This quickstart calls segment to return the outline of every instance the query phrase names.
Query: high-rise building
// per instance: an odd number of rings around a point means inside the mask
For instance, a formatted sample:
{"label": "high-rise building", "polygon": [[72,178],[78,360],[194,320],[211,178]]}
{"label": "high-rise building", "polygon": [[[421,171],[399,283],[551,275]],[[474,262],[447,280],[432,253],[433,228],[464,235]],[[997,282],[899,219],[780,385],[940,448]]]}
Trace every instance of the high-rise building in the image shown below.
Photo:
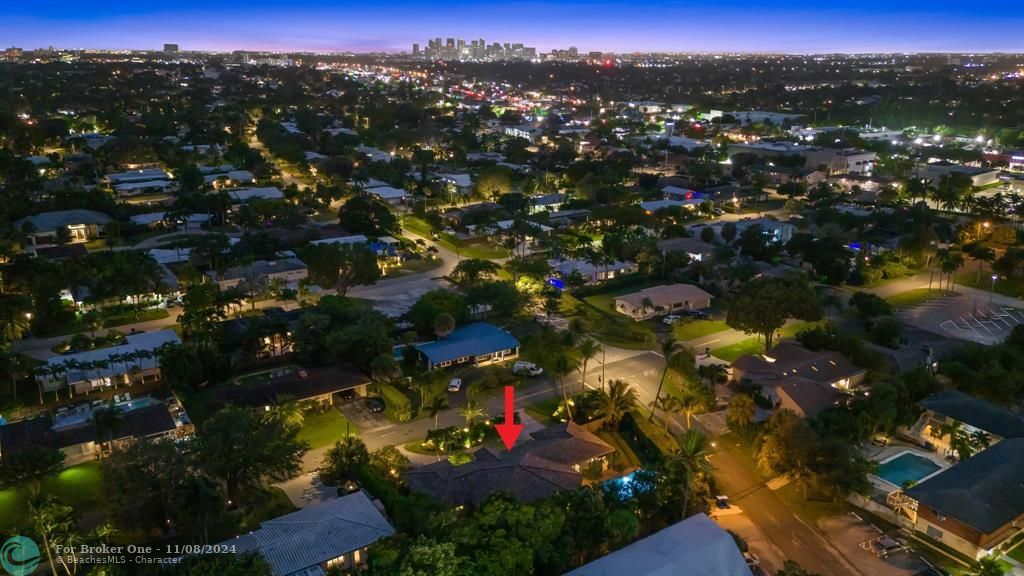
{"label": "high-rise building", "polygon": [[175,54],[179,52],[179,44],[164,44],[163,48],[163,52],[170,54]]}
{"label": "high-rise building", "polygon": [[418,43],[414,43],[412,47],[412,52],[413,56],[419,56],[420,52],[420,46]]}

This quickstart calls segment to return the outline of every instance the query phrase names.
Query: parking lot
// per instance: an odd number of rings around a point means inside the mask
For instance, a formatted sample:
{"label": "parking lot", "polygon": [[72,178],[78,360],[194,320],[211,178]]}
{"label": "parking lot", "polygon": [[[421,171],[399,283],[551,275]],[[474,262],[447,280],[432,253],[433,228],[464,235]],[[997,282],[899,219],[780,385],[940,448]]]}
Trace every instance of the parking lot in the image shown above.
{"label": "parking lot", "polygon": [[989,305],[987,300],[963,295],[952,297],[946,297],[931,301],[911,309],[900,312],[900,317],[909,323],[926,330],[956,338],[989,345],[1001,343],[1017,325],[1024,324],[1024,310],[998,304]]}
{"label": "parking lot", "polygon": [[[836,516],[832,516],[818,520],[819,527],[843,554],[847,560],[863,574],[870,574],[874,576],[912,576],[928,569],[931,565],[913,549],[913,542],[896,531],[886,532],[854,513]],[[882,543],[895,542],[901,544],[887,553],[882,552]]]}

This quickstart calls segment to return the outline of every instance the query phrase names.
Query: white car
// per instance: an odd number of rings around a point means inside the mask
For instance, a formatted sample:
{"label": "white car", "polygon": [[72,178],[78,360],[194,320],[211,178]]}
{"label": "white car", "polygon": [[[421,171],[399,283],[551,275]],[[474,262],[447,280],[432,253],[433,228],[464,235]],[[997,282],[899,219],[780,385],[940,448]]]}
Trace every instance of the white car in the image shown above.
{"label": "white car", "polygon": [[524,361],[516,361],[512,368],[512,373],[517,375],[521,374],[525,374],[529,376],[538,376],[542,375],[544,371],[543,368],[533,363]]}
{"label": "white car", "polygon": [[447,391],[450,392],[458,392],[461,390],[462,382],[461,378],[452,378],[448,384]]}
{"label": "white car", "polygon": [[661,321],[666,325],[670,326],[679,321],[681,317],[677,315],[668,315]]}

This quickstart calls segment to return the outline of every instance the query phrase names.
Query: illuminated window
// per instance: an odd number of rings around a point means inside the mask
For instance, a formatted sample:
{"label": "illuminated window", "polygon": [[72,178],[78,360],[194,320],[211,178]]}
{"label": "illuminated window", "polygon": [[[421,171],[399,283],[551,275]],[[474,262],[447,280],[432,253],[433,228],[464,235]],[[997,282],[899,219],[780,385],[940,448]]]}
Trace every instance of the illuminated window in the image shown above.
{"label": "illuminated window", "polygon": [[334,567],[341,567],[345,565],[346,560],[346,556],[344,554],[338,557],[327,561],[326,568],[330,569]]}

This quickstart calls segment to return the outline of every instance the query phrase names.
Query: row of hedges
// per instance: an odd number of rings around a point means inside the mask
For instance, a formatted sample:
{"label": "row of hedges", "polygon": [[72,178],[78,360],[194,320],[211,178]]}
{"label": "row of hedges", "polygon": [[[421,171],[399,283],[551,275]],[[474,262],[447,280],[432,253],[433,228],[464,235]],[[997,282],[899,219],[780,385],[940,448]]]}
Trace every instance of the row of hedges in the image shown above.
{"label": "row of hedges", "polygon": [[662,460],[663,456],[677,449],[678,445],[672,437],[656,424],[648,421],[646,417],[635,411],[631,411],[621,420],[619,433],[632,445],[634,451],[645,466]]}
{"label": "row of hedges", "polygon": [[378,388],[385,402],[386,412],[389,417],[399,422],[408,422],[412,417],[412,404],[410,398],[400,390],[393,386],[388,384],[380,384]]}

